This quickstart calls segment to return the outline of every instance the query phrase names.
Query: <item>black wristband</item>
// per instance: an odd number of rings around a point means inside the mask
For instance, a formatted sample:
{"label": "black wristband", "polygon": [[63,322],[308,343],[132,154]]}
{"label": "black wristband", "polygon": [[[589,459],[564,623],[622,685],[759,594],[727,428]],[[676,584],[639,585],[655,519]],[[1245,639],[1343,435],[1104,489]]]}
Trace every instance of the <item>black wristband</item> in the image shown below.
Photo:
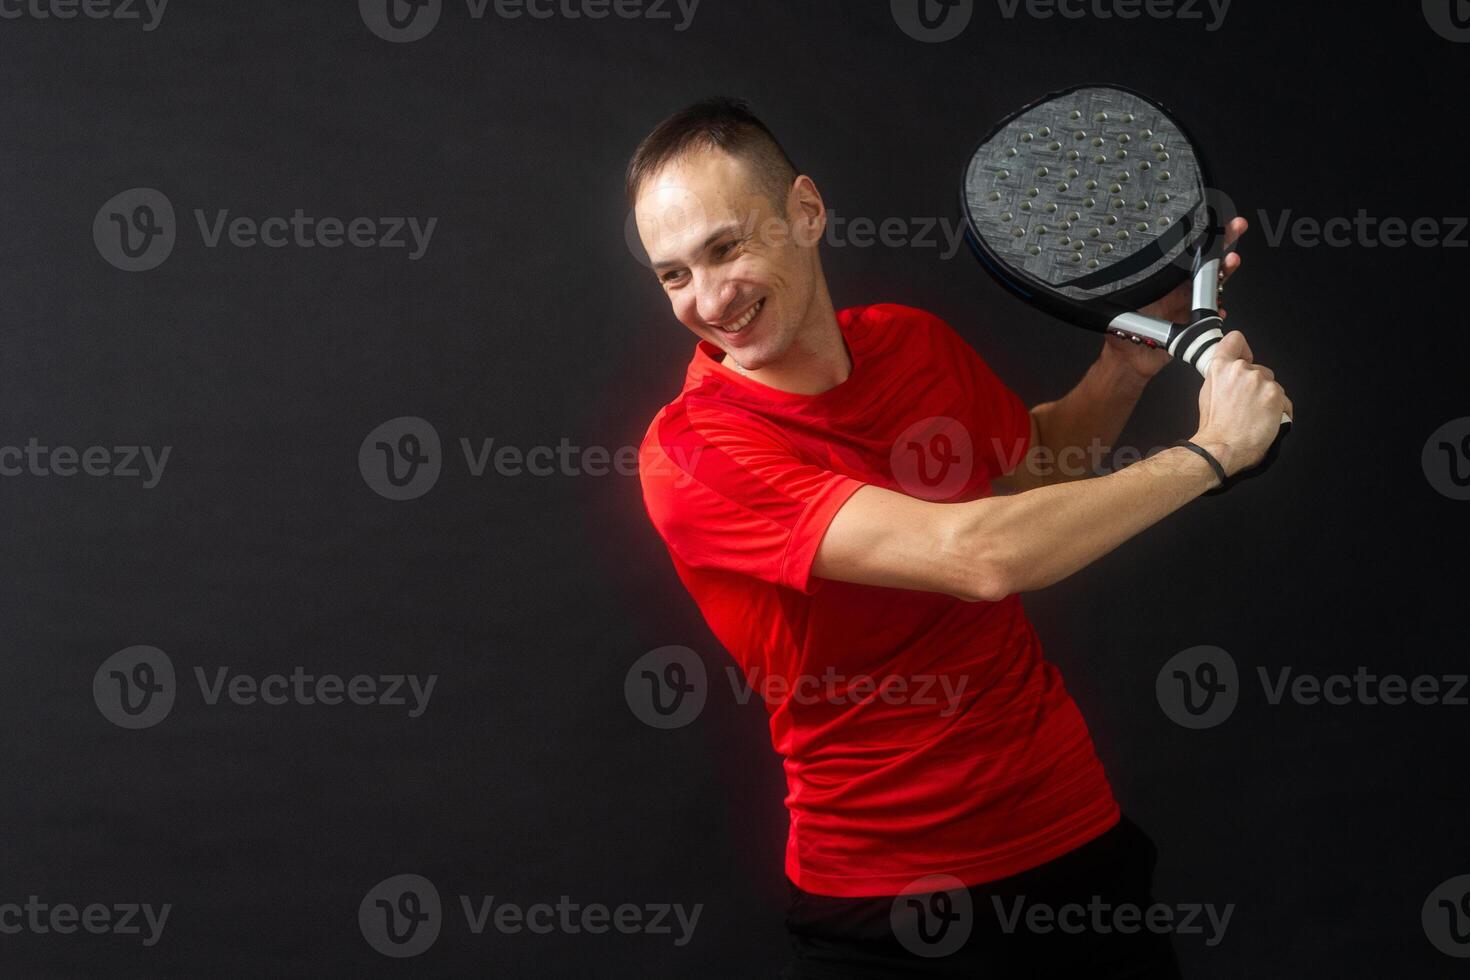
{"label": "black wristband", "polygon": [[1187,448],[1205,459],[1215,472],[1220,481],[1219,485],[1206,493],[1213,493],[1223,491],[1226,487],[1228,478],[1223,467],[1215,457],[1202,447],[1189,440],[1181,440],[1173,444],[1173,446]]}

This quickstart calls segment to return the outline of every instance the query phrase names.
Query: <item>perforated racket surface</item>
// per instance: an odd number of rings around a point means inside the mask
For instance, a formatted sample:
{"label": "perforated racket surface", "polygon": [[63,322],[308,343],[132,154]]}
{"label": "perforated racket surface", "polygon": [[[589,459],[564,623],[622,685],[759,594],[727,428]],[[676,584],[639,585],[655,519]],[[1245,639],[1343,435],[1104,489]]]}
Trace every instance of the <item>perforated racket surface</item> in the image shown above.
{"label": "perforated racket surface", "polygon": [[1203,161],[1182,128],[1159,106],[1139,95],[1115,87],[1089,86],[1051,96],[1002,121],[983,141],[972,156],[963,181],[968,227],[985,256],[1021,288],[1051,289],[1078,303],[1100,300],[1136,307],[1163,295],[1190,274],[1189,248],[1198,244],[1203,232],[1197,213],[1205,199],[1208,178]]}

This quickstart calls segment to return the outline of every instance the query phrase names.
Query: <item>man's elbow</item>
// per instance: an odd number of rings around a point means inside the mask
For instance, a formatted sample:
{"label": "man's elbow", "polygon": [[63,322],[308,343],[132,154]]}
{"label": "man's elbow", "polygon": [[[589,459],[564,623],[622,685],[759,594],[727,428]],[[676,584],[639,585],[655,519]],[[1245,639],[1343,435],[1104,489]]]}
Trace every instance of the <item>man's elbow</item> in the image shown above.
{"label": "man's elbow", "polygon": [[1018,591],[1017,576],[1012,561],[1007,560],[1005,545],[1000,534],[972,512],[949,528],[942,546],[948,557],[951,570],[949,594],[968,602],[997,602]]}
{"label": "man's elbow", "polygon": [[1012,585],[1010,576],[998,566],[982,563],[971,569],[965,580],[962,588],[956,593],[956,597],[968,602],[998,602],[1017,591]]}

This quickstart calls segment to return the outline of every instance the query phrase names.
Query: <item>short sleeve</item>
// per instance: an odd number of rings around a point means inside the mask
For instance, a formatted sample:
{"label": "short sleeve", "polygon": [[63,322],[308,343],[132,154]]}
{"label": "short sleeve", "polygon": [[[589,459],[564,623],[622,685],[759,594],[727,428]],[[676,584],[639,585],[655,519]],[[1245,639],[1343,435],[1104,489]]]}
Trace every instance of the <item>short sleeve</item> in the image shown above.
{"label": "short sleeve", "polygon": [[810,572],[822,538],[836,513],[863,482],[799,459],[772,424],[719,406],[703,406],[685,399],[669,407],[654,421],[640,449],[639,471],[647,513],[673,555],[691,568],[730,571],[809,594],[818,587]]}
{"label": "short sleeve", "polygon": [[936,342],[952,364],[956,365],[961,383],[967,388],[967,402],[972,408],[972,418],[966,422],[975,441],[978,458],[994,478],[1009,473],[1024,459],[1030,445],[1031,425],[1029,409],[1018,395],[1004,384],[973,347],[944,321],[936,319]]}

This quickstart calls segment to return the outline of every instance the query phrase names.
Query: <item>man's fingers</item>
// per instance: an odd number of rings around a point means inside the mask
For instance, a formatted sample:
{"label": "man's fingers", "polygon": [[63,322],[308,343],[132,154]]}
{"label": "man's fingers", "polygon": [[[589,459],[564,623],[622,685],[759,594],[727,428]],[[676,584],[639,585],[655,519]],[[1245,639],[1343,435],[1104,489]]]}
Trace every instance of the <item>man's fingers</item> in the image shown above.
{"label": "man's fingers", "polygon": [[1236,217],[1226,226],[1225,235],[1225,245],[1227,249],[1234,244],[1249,228],[1249,223],[1244,217]]}
{"label": "man's fingers", "polygon": [[1223,278],[1227,280],[1238,270],[1241,265],[1243,260],[1238,253],[1229,253],[1224,259],[1222,265]]}
{"label": "man's fingers", "polygon": [[1215,360],[1218,361],[1222,358],[1229,360],[1243,359],[1248,364],[1253,362],[1253,354],[1243,334],[1239,331],[1230,331],[1218,344]]}

